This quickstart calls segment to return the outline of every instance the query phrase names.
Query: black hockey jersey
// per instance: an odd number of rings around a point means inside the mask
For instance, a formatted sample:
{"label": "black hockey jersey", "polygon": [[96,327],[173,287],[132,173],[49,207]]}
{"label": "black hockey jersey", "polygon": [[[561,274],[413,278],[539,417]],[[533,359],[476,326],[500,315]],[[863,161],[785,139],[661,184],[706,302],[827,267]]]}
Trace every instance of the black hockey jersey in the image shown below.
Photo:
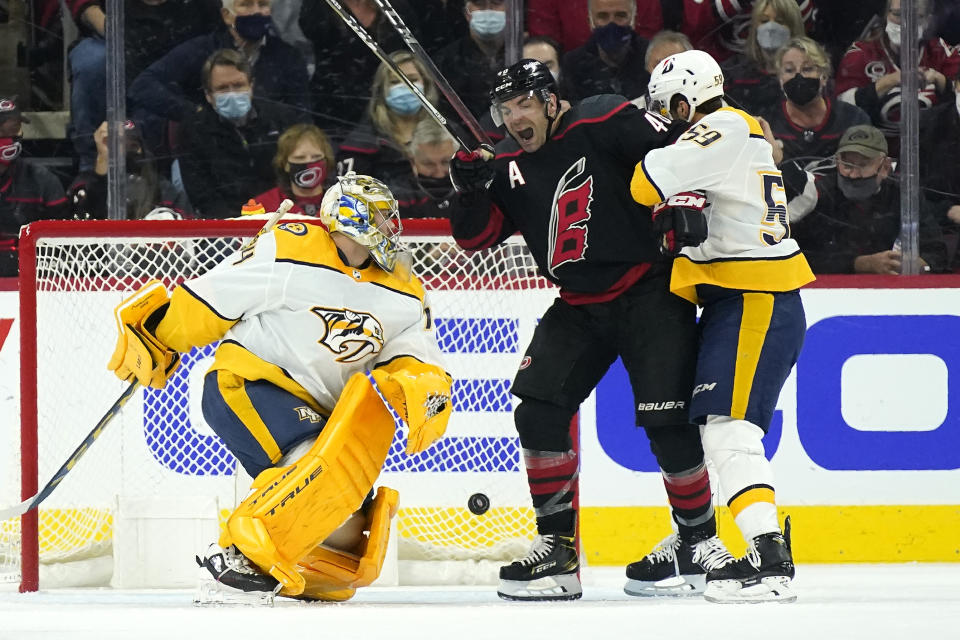
{"label": "black hockey jersey", "polygon": [[561,296],[570,303],[600,302],[614,298],[650,271],[652,264],[663,262],[651,226],[649,209],[634,202],[630,194],[630,181],[635,167],[649,150],[670,143],[683,130],[683,123],[673,124],[656,113],[639,110],[619,95],[600,95],[585,99],[564,114],[554,135],[536,152],[525,153],[510,136],[497,144],[494,163],[496,174],[488,193],[462,195],[460,209],[451,212],[452,233],[461,247],[472,250],[494,246],[519,230],[544,276],[561,287]]}

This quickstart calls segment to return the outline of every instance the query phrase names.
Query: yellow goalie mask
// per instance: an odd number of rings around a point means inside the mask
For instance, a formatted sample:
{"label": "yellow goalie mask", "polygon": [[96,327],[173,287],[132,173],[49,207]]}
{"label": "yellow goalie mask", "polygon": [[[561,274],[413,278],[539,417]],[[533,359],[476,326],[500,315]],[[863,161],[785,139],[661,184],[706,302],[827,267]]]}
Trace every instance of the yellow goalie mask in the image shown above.
{"label": "yellow goalie mask", "polygon": [[350,172],[338,178],[338,183],[326,192],[321,204],[320,218],[330,232],[340,232],[368,249],[371,256],[380,267],[389,272],[393,272],[397,266],[400,256],[405,253],[405,248],[400,239],[402,229],[396,200],[387,186],[374,178]]}

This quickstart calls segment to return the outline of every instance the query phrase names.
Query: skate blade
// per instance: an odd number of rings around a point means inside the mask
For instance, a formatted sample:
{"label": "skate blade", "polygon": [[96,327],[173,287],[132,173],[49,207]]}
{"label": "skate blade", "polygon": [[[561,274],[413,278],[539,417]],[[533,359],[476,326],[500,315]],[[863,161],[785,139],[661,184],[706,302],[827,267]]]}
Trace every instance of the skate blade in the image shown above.
{"label": "skate blade", "polygon": [[640,597],[684,597],[702,595],[705,589],[705,575],[672,576],[656,582],[628,579],[623,591],[628,595]]}
{"label": "skate blade", "polygon": [[497,593],[500,598],[513,601],[575,600],[582,596],[582,589],[580,581],[576,574],[564,574],[562,575],[549,576],[530,581],[520,581],[500,580]]}
{"label": "skate blade", "polygon": [[797,595],[793,592],[790,578],[783,576],[764,577],[758,584],[746,586],[735,580],[714,581],[707,584],[704,594],[704,599],[712,603],[729,604],[774,602],[781,603],[791,603],[796,601]]}
{"label": "skate blade", "polygon": [[273,607],[276,595],[274,591],[259,591],[247,592],[227,586],[213,579],[209,577],[200,579],[194,597],[194,606],[203,606],[239,605],[248,606],[260,606]]}

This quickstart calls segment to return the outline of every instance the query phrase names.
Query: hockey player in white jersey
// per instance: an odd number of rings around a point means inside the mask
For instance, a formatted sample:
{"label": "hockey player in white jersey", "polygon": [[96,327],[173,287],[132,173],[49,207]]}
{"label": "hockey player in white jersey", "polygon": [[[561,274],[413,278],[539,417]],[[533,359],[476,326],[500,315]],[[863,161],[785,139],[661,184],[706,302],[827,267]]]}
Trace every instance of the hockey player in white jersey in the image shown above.
{"label": "hockey player in white jersey", "polygon": [[703,307],[696,378],[690,410],[691,421],[700,424],[704,451],[717,470],[722,493],[749,548],[743,558],[707,573],[705,598],[715,602],[792,601],[791,581],[794,575],[788,517],[781,532],[774,495],[772,471],[761,441],[770,424],[780,391],[802,348],[806,325],[798,288],[815,279],[796,242],[790,236],[783,180],[757,119],[745,112],[723,105],[723,73],[709,54],[695,49],[666,58],[653,70],[648,93],[664,115],[691,123],[674,145],[650,151],[636,168],[630,187],[635,201],[654,208],[655,225],[663,232],[663,249],[677,253],[672,270],[671,291]]}
{"label": "hockey player in white jersey", "polygon": [[109,366],[121,378],[160,388],[179,363],[179,353],[220,340],[212,366],[204,378],[203,417],[254,479],[249,496],[230,514],[220,538],[198,562],[209,572],[214,587],[319,600],[344,601],[378,577],[384,558],[391,520],[397,509],[398,492],[382,486],[372,500],[368,497],[385,461],[396,427],[385,401],[409,424],[406,454],[421,453],[444,433],[451,410],[451,377],[443,370],[423,287],[405,263],[396,201],[383,182],[349,173],[327,192],[321,205],[320,224],[308,221],[287,222],[266,233],[206,273],[175,288],[170,297],[161,282],[151,282],[117,308],[118,346]]}

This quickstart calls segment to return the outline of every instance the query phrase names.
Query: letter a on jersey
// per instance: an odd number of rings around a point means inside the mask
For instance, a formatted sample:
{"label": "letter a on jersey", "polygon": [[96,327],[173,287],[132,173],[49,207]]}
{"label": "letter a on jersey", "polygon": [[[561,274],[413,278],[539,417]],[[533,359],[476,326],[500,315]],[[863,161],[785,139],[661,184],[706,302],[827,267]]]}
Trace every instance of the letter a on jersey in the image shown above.
{"label": "letter a on jersey", "polygon": [[511,189],[515,188],[518,184],[522,186],[526,184],[524,179],[515,160],[511,160],[508,166],[508,172],[511,188]]}

